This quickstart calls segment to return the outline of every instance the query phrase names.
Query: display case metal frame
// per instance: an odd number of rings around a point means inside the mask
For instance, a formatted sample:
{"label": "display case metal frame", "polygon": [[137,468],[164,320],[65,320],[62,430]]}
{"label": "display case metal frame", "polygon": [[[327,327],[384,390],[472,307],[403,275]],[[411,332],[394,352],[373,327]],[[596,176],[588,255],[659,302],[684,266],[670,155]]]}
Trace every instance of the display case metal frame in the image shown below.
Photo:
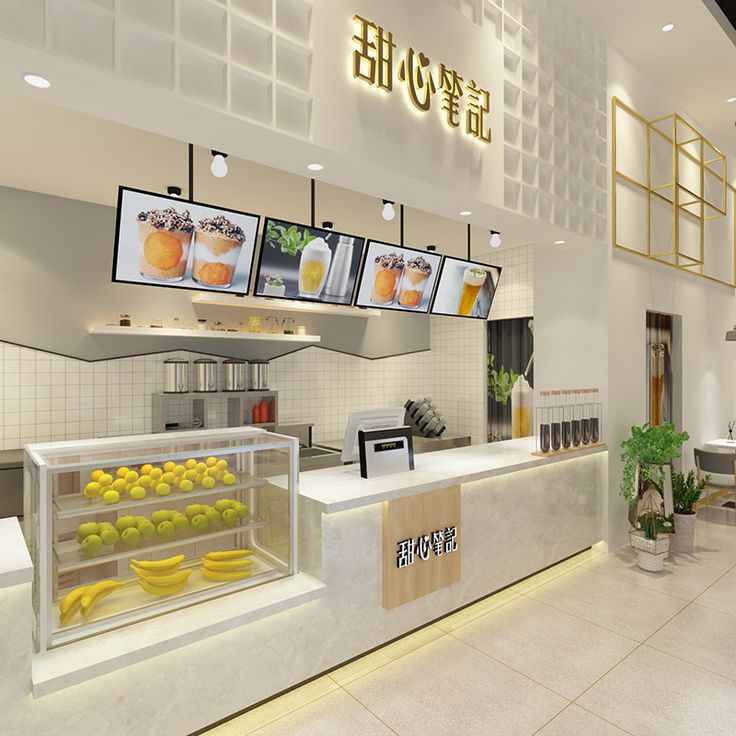
{"label": "display case metal frame", "polygon": [[[298,570],[298,474],[299,452],[298,439],[256,428],[229,428],[25,445],[24,451],[24,531],[34,565],[34,578],[32,599],[34,644],[36,652],[44,652],[54,647],[234,592],[295,574]],[[286,481],[289,505],[288,532],[288,556],[278,557],[257,542],[255,531],[266,524],[256,522],[223,529],[211,534],[193,535],[157,545],[149,549],[173,549],[220,535],[237,534],[262,558],[268,558],[274,570],[244,580],[225,583],[172,599],[165,599],[144,608],[120,613],[104,619],[87,623],[83,630],[54,631],[54,598],[55,554],[54,519],[74,516],[67,511],[60,513],[53,492],[54,474],[78,470],[84,473],[100,466],[123,464],[127,466],[204,454],[240,454],[249,464],[240,471],[252,471],[255,465],[255,453],[279,449],[289,451]],[[95,452],[95,458],[74,463],[50,464],[52,457]],[[103,562],[146,554],[148,548],[130,548],[130,553],[99,558]],[[259,485],[266,485],[266,481],[242,485],[251,500]],[[187,450],[173,449],[168,452],[154,452],[145,448],[178,447],[189,445]],[[211,493],[226,492],[229,487],[217,486]],[[113,507],[98,507],[105,512],[116,511]],[[160,501],[174,500],[170,495]]]}

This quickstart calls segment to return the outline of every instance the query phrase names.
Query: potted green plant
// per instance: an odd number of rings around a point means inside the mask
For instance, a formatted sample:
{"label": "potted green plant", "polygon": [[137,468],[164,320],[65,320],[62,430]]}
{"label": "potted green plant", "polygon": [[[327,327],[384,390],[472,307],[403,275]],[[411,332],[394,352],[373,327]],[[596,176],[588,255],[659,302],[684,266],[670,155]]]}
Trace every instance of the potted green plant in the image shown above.
{"label": "potted green plant", "polygon": [[674,425],[666,423],[653,427],[647,423],[642,426],[632,426],[630,437],[621,444],[623,451],[621,458],[624,464],[619,493],[629,502],[629,518],[632,528],[629,535],[631,544],[639,553],[638,563],[641,568],[652,571],[662,570],[664,558],[670,549],[670,534],[674,529],[673,518],[664,514],[664,498],[665,466],[671,466],[671,461],[680,456],[680,447],[689,437],[687,432],[676,433]]}
{"label": "potted green plant", "polygon": [[675,533],[672,538],[672,549],[679,552],[692,553],[694,546],[696,513],[693,507],[701,497],[705,489],[710,482],[712,476],[708,475],[699,480],[696,479],[695,472],[691,470],[686,476],[681,473],[673,474],[672,481]]}

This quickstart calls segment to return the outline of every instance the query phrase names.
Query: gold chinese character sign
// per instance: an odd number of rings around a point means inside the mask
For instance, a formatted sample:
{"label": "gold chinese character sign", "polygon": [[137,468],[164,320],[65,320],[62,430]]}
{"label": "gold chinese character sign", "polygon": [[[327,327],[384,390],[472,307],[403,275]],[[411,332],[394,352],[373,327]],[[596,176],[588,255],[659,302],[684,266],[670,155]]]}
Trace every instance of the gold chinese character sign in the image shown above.
{"label": "gold chinese character sign", "polygon": [[[490,125],[487,120],[491,110],[489,91],[480,87],[473,79],[466,80],[456,71],[443,63],[433,66],[431,59],[423,52],[408,47],[399,56],[396,78],[401,82],[413,107],[423,113],[430,113],[434,96],[439,95],[440,99],[439,109],[448,128],[461,131],[469,137],[484,143],[490,143],[492,138]],[[397,48],[393,33],[379,25],[355,14],[354,19],[357,29],[353,36],[352,67],[354,78],[368,85],[389,93],[393,92],[395,52]]]}

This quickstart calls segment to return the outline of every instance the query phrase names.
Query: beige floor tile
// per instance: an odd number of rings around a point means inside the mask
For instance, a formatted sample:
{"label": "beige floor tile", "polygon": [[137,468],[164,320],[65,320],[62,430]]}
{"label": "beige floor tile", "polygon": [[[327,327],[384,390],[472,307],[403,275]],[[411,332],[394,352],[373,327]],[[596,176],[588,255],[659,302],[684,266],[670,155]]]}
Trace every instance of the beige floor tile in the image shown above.
{"label": "beige floor tile", "polygon": [[613,576],[602,574],[583,568],[571,574],[564,576],[530,592],[530,597],[541,602],[580,617],[624,636],[643,641],[686,605],[685,601],[650,590]]}
{"label": "beige floor tile", "polygon": [[254,732],[255,736],[387,736],[393,732],[383,724],[348,694],[341,690],[330,694]]}
{"label": "beige floor tile", "polygon": [[578,696],[638,645],[635,641],[529,598],[521,598],[453,632],[454,636],[570,700]]}
{"label": "beige floor tile", "polygon": [[671,555],[665,562],[663,572],[648,572],[638,567],[636,550],[626,547],[611,554],[586,563],[586,569],[619,578],[643,587],[688,601],[693,599],[713,583],[723,574],[724,570],[705,566],[682,556]]}
{"label": "beige floor tile", "polygon": [[517,583],[508,589],[514,592],[521,594],[525,594],[547,583],[577,570],[583,567],[587,563],[602,556],[600,553],[591,550],[569,559]]}
{"label": "beige floor tile", "polygon": [[446,632],[450,632],[510,602],[519,598],[519,593],[506,589],[484,599],[455,613],[433,624],[437,627]]}
{"label": "beige floor tile", "polygon": [[644,645],[635,651],[578,700],[581,706],[633,734],[651,736],[731,736],[736,732],[735,690],[733,681],[708,672]]}
{"label": "beige floor tile", "polygon": [[736,567],[736,541],[727,541],[711,538],[701,540],[698,536],[692,553],[671,552],[670,557],[676,562],[683,560],[726,571]]}
{"label": "beige floor tile", "polygon": [[[736,625],[734,621],[733,613],[725,613],[695,604],[691,604],[680,613],[646,642],[650,646],[724,676],[736,679]],[[736,707],[736,686],[735,687],[734,703]]]}
{"label": "beige floor tile", "polygon": [[330,673],[330,677],[340,685],[344,685],[373,671],[446,634],[445,632],[435,626],[428,626],[360,658]]}
{"label": "beige floor tile", "polygon": [[717,581],[697,598],[695,602],[700,605],[718,610],[727,613],[733,613],[736,609],[736,570],[726,574]]}
{"label": "beige floor tile", "polygon": [[326,676],[317,679],[241,715],[207,732],[207,736],[243,736],[252,732],[338,689],[338,685]]}
{"label": "beige floor tile", "polygon": [[626,736],[626,732],[581,708],[572,704],[534,735],[537,736]]}
{"label": "beige floor tile", "polygon": [[346,689],[373,713],[401,736],[427,736],[450,734],[493,736],[529,736],[566,706],[568,701],[450,636],[446,636],[421,648],[370,674],[347,685]]}

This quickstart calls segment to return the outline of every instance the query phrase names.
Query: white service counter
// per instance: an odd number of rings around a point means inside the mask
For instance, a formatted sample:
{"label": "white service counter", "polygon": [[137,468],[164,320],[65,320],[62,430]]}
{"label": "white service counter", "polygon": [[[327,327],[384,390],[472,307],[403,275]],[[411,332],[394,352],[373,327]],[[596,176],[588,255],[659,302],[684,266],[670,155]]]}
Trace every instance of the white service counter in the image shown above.
{"label": "white service counter", "polygon": [[[536,572],[600,541],[607,474],[607,454],[605,446],[549,458],[533,457],[531,440],[518,440],[418,455],[414,472],[368,481],[360,480],[355,468],[341,467],[302,473],[300,493],[300,576],[320,584],[301,591],[305,597],[295,606],[268,605],[267,585],[262,587],[265,611],[251,611],[227,627],[215,626],[209,618],[245,599],[227,595],[219,606],[195,606],[56,649],[58,676],[49,678],[50,665],[31,656],[30,586],[26,581],[0,591],[0,618],[13,623],[14,637],[0,667],[4,736],[78,733],[81,724],[93,724],[96,736],[120,736],[162,731],[183,735],[216,722]],[[389,611],[382,607],[382,532],[384,501],[455,485],[460,484],[462,535],[462,562],[459,582]],[[104,661],[116,635],[132,648],[129,657],[119,656],[100,670],[94,660]],[[161,631],[181,629],[186,621],[186,635],[163,641]],[[136,640],[149,648],[152,656],[144,660],[135,652]],[[32,678],[45,671],[48,678],[34,695]],[[82,675],[60,671],[72,665],[76,656]],[[19,622],[27,634],[18,638]]]}

